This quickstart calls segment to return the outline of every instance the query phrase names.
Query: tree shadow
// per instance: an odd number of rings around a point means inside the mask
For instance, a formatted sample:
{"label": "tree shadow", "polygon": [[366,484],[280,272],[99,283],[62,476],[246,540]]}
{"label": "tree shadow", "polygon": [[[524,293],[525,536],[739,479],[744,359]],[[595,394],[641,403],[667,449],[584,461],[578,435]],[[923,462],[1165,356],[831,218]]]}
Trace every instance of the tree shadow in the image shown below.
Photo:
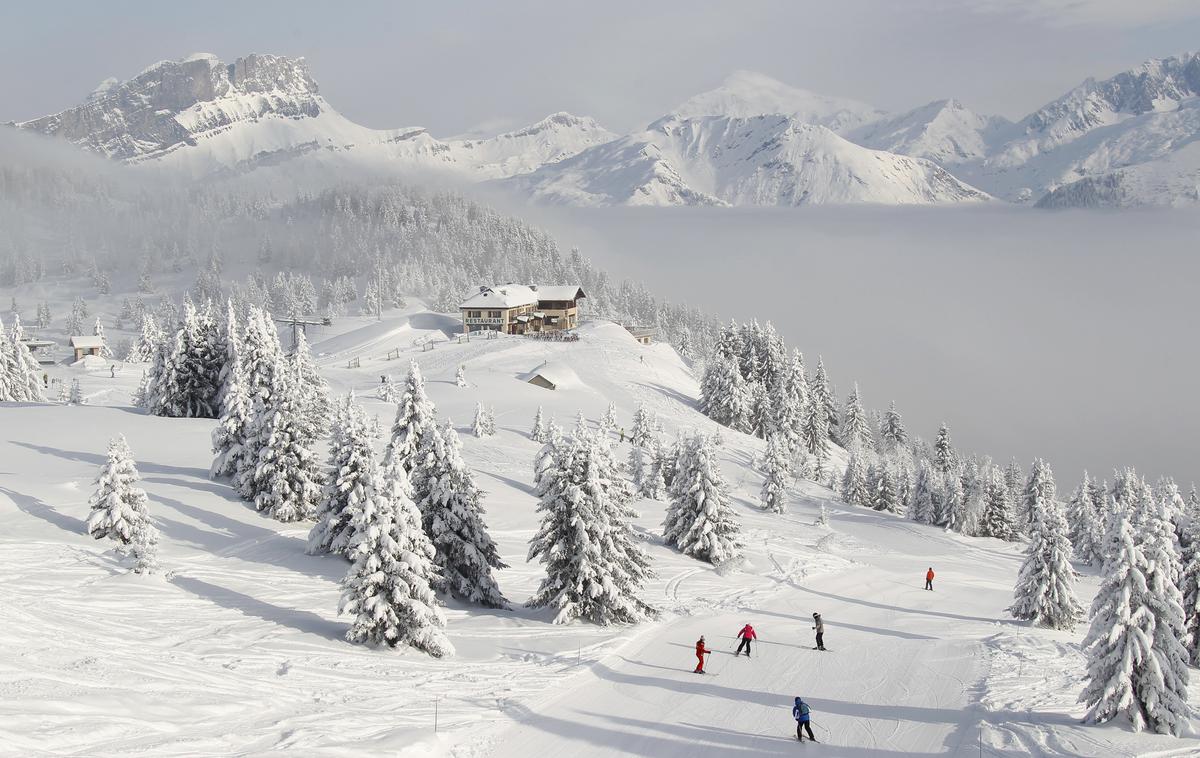
{"label": "tree shadow", "polygon": [[332,641],[345,642],[345,624],[330,620],[308,611],[280,607],[235,591],[194,578],[175,574],[168,581],[184,590],[220,606],[284,627]]}
{"label": "tree shadow", "polygon": [[28,515],[35,517],[73,534],[87,536],[86,521],[61,513],[45,502],[35,497],[4,487],[0,487],[0,494],[6,495],[14,504],[20,510]]}
{"label": "tree shadow", "polygon": [[[12,441],[13,444],[44,454],[51,455],[68,460],[99,466],[105,463],[107,456],[102,454],[68,450],[18,441]],[[138,460],[136,463],[138,470],[142,473],[170,474],[201,479],[208,479],[208,469],[175,466]]]}
{"label": "tree shadow", "polygon": [[480,471],[479,473],[507,484],[517,490],[534,496],[535,492],[533,485],[529,483],[520,481],[506,476],[488,471]]}
{"label": "tree shadow", "polygon": [[860,599],[824,592],[793,583],[792,586],[801,591],[829,599],[841,601],[878,609],[916,615],[923,615],[965,621],[971,621],[994,624],[1014,625],[1015,621],[999,618],[992,618],[971,616],[947,612],[909,608]]}
{"label": "tree shadow", "polygon": [[[847,628],[871,634],[889,636],[907,640],[937,640],[942,638],[932,636],[884,628],[859,625],[843,621],[824,621],[825,626],[833,628]],[[811,617],[798,616],[755,608],[757,609],[745,609],[747,614],[771,616],[791,620],[802,623],[811,623]],[[771,641],[759,640],[764,644],[786,644]]]}
{"label": "tree shadow", "polygon": [[698,408],[698,400],[675,390],[653,382],[649,382],[644,385],[663,395],[680,403],[686,407],[692,409]]}

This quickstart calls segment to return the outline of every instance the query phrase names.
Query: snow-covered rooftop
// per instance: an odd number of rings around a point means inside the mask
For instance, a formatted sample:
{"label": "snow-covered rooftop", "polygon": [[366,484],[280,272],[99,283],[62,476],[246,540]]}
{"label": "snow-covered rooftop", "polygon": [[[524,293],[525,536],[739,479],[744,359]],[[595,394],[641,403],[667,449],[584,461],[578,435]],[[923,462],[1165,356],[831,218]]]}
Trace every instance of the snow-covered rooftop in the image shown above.
{"label": "snow-covered rooftop", "polygon": [[582,384],[581,380],[572,367],[562,361],[546,361],[534,370],[523,377],[526,382],[530,381],[540,376],[551,384],[557,389],[564,389],[578,386]]}
{"label": "snow-covered rooftop", "polygon": [[528,285],[507,284],[481,287],[480,291],[460,304],[460,309],[477,308],[511,308],[523,305],[535,305],[540,300],[570,300],[583,295],[582,289],[577,285]]}
{"label": "snow-covered rooftop", "polygon": [[88,335],[74,336],[70,337],[70,343],[73,348],[80,348],[85,349],[100,348],[104,348],[104,339],[102,336]]}

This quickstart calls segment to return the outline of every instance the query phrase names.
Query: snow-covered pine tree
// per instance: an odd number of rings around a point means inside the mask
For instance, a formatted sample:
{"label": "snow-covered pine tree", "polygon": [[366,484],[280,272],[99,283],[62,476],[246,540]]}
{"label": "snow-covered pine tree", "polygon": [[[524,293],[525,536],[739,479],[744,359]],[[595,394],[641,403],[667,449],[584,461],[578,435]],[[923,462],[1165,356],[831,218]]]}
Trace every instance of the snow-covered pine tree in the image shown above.
{"label": "snow-covered pine tree", "polygon": [[[9,335],[14,361],[14,372],[9,381],[11,391],[14,400],[21,399],[31,402],[45,402],[41,377],[42,371],[37,360],[23,341],[25,336],[19,314],[14,313],[11,331]],[[0,333],[4,325],[0,322]],[[19,394],[24,396],[20,398],[14,397]]]}
{"label": "snow-covered pine tree", "polygon": [[871,493],[867,475],[868,466],[864,459],[866,454],[862,448],[856,446],[851,448],[849,459],[841,482],[840,495],[843,501],[850,504],[867,507],[871,502]]}
{"label": "snow-covered pine tree", "polygon": [[1037,625],[1054,629],[1073,629],[1084,615],[1074,591],[1075,576],[1071,565],[1072,549],[1068,534],[1068,526],[1058,502],[1052,497],[1036,508],[1037,517],[1031,527],[1030,538],[1014,592],[1014,603],[1008,610],[1016,619],[1034,621]]}
{"label": "snow-covered pine tree", "polygon": [[809,401],[803,410],[800,438],[803,449],[814,459],[819,462],[823,462],[829,455],[829,430],[827,424],[827,415],[825,406],[821,403],[820,396],[815,392],[809,395]]}
{"label": "snow-covered pine tree", "polygon": [[896,408],[895,401],[891,401],[889,408],[883,416],[880,427],[880,438],[885,451],[894,451],[908,443],[908,435],[904,427],[901,415]]}
{"label": "snow-covered pine tree", "polygon": [[649,558],[636,542],[628,520],[635,514],[628,505],[631,493],[627,483],[618,476],[606,446],[599,443],[585,430],[550,444],[552,460],[536,484],[542,521],[530,544],[528,560],[539,558],[547,573],[527,605],[557,609],[554,623],[566,623],[579,618],[603,625],[614,623],[634,623],[654,617],[658,612],[639,598],[638,593],[652,574]]}
{"label": "snow-covered pine tree", "polygon": [[956,471],[952,470],[949,474],[942,478],[943,489],[937,504],[935,520],[935,525],[962,532],[964,518],[963,509],[964,497],[961,480]]}
{"label": "snow-covered pine tree", "polygon": [[909,515],[916,522],[930,525],[935,524],[937,519],[941,485],[940,474],[928,461],[922,460],[918,465],[916,476],[909,505]]}
{"label": "snow-covered pine tree", "polygon": [[[1104,541],[1113,547],[1103,572],[1103,581],[1092,606],[1090,628],[1083,644],[1089,661],[1085,686],[1078,700],[1088,706],[1086,720],[1091,723],[1102,723],[1123,715],[1136,730],[1178,733],[1182,728],[1187,705],[1178,701],[1176,686],[1179,681],[1174,665],[1163,660],[1155,649],[1158,621],[1148,606],[1149,585],[1147,556],[1136,543],[1125,501],[1114,500],[1109,533]],[[1169,655],[1175,655],[1174,646],[1169,646]]]}
{"label": "snow-covered pine tree", "polygon": [[410,368],[392,427],[390,440],[385,453],[384,466],[385,476],[389,476],[398,467],[402,467],[406,472],[411,474],[416,456],[423,443],[424,437],[435,429],[436,408],[426,393],[423,378],[416,360],[410,362]]}
{"label": "snow-covered pine tree", "polygon": [[355,543],[353,525],[373,484],[368,478],[377,475],[379,469],[366,416],[352,391],[335,405],[328,459],[329,472],[324,485],[316,516],[317,522],[309,533],[307,548],[309,554],[337,554],[348,555]]}
{"label": "snow-covered pine tree", "polygon": [[650,439],[647,447],[632,445],[629,455],[628,462],[629,471],[636,496],[657,500],[661,498],[665,488],[660,461],[657,451],[658,444],[656,440]]}
{"label": "snow-covered pine tree", "polygon": [[835,441],[839,439],[839,432],[838,427],[840,422],[836,396],[831,384],[828,379],[822,358],[818,355],[818,364],[814,375],[808,384],[810,401],[822,410],[824,415],[826,435]]}
{"label": "snow-covered pine tree", "polygon": [[1199,526],[1193,521],[1189,529],[1188,547],[1185,549],[1183,565],[1179,585],[1185,620],[1185,636],[1183,640],[1190,665],[1200,668],[1200,534],[1196,533]]}
{"label": "snow-covered pine tree", "polygon": [[250,451],[246,446],[253,408],[246,386],[246,379],[239,352],[235,341],[227,365],[219,419],[211,434],[212,450],[215,456],[210,468],[210,477],[215,478],[227,476],[234,477],[240,471],[246,470],[251,464],[247,459]]}
{"label": "snow-covered pine tree", "polygon": [[894,475],[889,461],[881,459],[876,462],[869,471],[868,476],[870,491],[870,504],[873,509],[884,512],[899,513],[902,509],[902,504],[897,495]]}
{"label": "snow-covered pine tree", "polygon": [[1093,489],[1089,474],[1085,471],[1081,483],[1070,496],[1067,515],[1074,558],[1083,563],[1100,567],[1104,559],[1102,537],[1102,525],[1099,518],[1098,504],[1093,502]]}
{"label": "snow-covered pine tree", "polygon": [[97,487],[89,502],[91,510],[86,523],[87,533],[97,539],[109,538],[123,546],[131,543],[139,524],[147,520],[147,495],[137,484],[140,478],[129,447],[123,435],[118,435],[109,442],[106,459],[94,481]]}
{"label": "snow-covered pine tree", "polygon": [[482,402],[477,402],[476,407],[473,425],[473,431],[476,437],[491,437],[494,433],[494,422],[491,417],[489,409],[484,406]]}
{"label": "snow-covered pine tree", "polygon": [[761,491],[761,498],[764,510],[776,513],[784,513],[787,509],[788,486],[791,475],[789,460],[785,441],[781,434],[773,434],[768,437],[763,461],[764,481]]}
{"label": "snow-covered pine tree", "polygon": [[303,431],[310,445],[327,432],[333,401],[328,383],[317,369],[303,329],[297,333],[297,337],[293,352],[289,357],[293,374],[296,378],[296,391]]}
{"label": "snow-covered pine tree", "polygon": [[158,555],[159,531],[153,524],[147,512],[143,517],[134,524],[130,544],[130,551],[134,559],[133,572],[140,574],[152,574],[159,568]]}
{"label": "snow-covered pine tree", "polygon": [[1037,521],[1039,509],[1046,507],[1056,497],[1056,488],[1051,469],[1044,459],[1038,458],[1033,463],[1030,474],[1021,494],[1018,512],[1021,522],[1018,526],[1022,533],[1027,533]]}
{"label": "snow-covered pine tree", "polygon": [[618,427],[618,423],[615,404],[610,402],[606,409],[605,413],[601,417],[599,421],[599,430],[602,435],[608,435],[616,431]]}
{"label": "snow-covered pine tree", "polygon": [[544,444],[549,440],[548,430],[544,418],[542,406],[538,405],[532,429],[530,435],[532,441]]}
{"label": "snow-covered pine tree", "polygon": [[80,383],[79,383],[78,379],[72,379],[70,387],[68,403],[71,405],[82,405],[87,403],[87,398],[83,395]]}
{"label": "snow-covered pine tree", "polygon": [[716,355],[706,365],[701,384],[700,408],[705,415],[719,423],[739,431],[750,431],[751,392],[741,375],[735,362]]}
{"label": "snow-covered pine tree", "polygon": [[380,384],[376,394],[377,398],[383,402],[394,403],[399,402],[401,396],[399,388],[395,383],[390,375],[386,375]]}
{"label": "snow-covered pine tree", "polygon": [[465,365],[461,364],[460,363],[456,371],[455,381],[456,387],[465,388],[469,386],[465,374]]}
{"label": "snow-covered pine tree", "polygon": [[15,352],[8,336],[4,331],[2,323],[0,323],[0,402],[15,401],[22,399],[20,386],[15,381],[16,366]]}
{"label": "snow-covered pine tree", "polygon": [[671,499],[664,522],[664,538],[667,545],[676,547],[685,554],[715,564],[720,564],[737,556],[740,552],[740,524],[729,503],[728,491],[720,471],[713,439],[701,433],[696,433],[684,442],[677,458],[669,493]]}
{"label": "snow-covered pine tree", "polygon": [[1140,506],[1146,510],[1142,517],[1141,547],[1146,560],[1145,576],[1147,585],[1146,608],[1155,620],[1152,645],[1158,664],[1158,672],[1144,669],[1138,672],[1144,687],[1155,692],[1158,703],[1156,730],[1178,735],[1188,727],[1191,715],[1188,705],[1189,655],[1184,644],[1187,632],[1187,623],[1183,607],[1183,598],[1176,582],[1181,572],[1176,545],[1176,537],[1169,506],[1165,501],[1155,499],[1149,486],[1143,486],[1147,497]]}
{"label": "snow-covered pine tree", "polygon": [[826,504],[823,500],[820,504],[820,508],[816,524],[818,526],[829,526]]}
{"label": "snow-covered pine tree", "polygon": [[1010,508],[1008,490],[1001,472],[993,469],[988,476],[983,489],[984,504],[977,531],[979,536],[996,538],[1008,541],[1016,541],[1018,536],[1014,528]]}
{"label": "snow-covered pine tree", "polygon": [[508,567],[501,560],[483,519],[483,493],[476,485],[472,475],[461,456],[459,438],[452,425],[448,423],[424,438],[420,456],[423,462],[413,470],[424,479],[416,489],[425,494],[418,504],[424,530],[435,550],[435,563],[440,569],[440,576],[430,583],[436,591],[449,593],[460,600],[495,608],[506,608],[509,602],[502,596],[492,571]]}
{"label": "snow-covered pine tree", "polygon": [[944,476],[948,475],[955,465],[956,456],[951,443],[950,430],[945,422],[940,427],[935,441],[933,453],[933,461],[935,469]]}
{"label": "snow-covered pine tree", "polygon": [[301,394],[295,388],[299,380],[290,366],[284,366],[275,372],[270,394],[272,400],[268,405],[258,400],[252,409],[256,419],[252,426],[258,436],[253,448],[257,453],[257,464],[249,481],[253,501],[257,509],[282,522],[293,522],[312,518],[321,495],[322,472],[311,448],[307,430],[299,417],[304,408]]}
{"label": "snow-covered pine tree", "polygon": [[349,554],[354,563],[342,583],[343,591],[338,613],[353,613],[355,617],[346,637],[350,642],[410,646],[437,658],[453,654],[454,648],[444,634],[445,618],[430,583],[437,578],[433,548],[421,526],[421,517],[411,498],[406,469],[398,465],[386,481],[379,469],[364,471],[361,505],[351,525],[357,539]]}
{"label": "snow-covered pine tree", "polygon": [[629,440],[632,446],[636,447],[651,448],[654,436],[653,419],[645,403],[639,403],[634,415]]}
{"label": "snow-covered pine tree", "polygon": [[874,436],[868,416],[862,402],[858,386],[855,382],[843,408],[841,423],[839,431],[841,444],[845,449],[850,450],[857,446],[864,450],[870,450],[873,446]]}

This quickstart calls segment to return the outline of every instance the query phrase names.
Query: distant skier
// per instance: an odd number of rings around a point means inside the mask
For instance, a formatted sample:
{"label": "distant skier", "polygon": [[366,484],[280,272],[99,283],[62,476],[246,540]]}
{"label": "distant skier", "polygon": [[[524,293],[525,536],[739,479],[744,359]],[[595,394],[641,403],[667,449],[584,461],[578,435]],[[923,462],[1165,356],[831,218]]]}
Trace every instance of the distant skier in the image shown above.
{"label": "distant skier", "polygon": [[620,437],[619,442],[623,444],[625,437],[625,431],[623,427],[620,430]]}
{"label": "distant skier", "polygon": [[808,738],[812,741],[816,741],[810,725],[811,713],[808,704],[803,701],[801,697],[796,697],[793,709],[793,716],[797,723],[797,737],[799,741],[803,742],[803,732],[807,732]]}
{"label": "distant skier", "polygon": [[696,654],[698,659],[698,663],[694,673],[705,674],[705,661],[704,656],[712,652],[705,647],[705,639],[702,635],[696,643]]}
{"label": "distant skier", "polygon": [[933,590],[932,584],[935,574],[932,568],[933,567],[929,567],[926,574],[925,579],[925,589],[931,591]]}
{"label": "distant skier", "polygon": [[823,643],[824,627],[823,622],[820,614],[816,612],[812,614],[814,621],[814,626],[816,641],[816,649],[824,652],[825,648]]}
{"label": "distant skier", "polygon": [[756,639],[756,634],[751,624],[746,624],[739,632],[736,636],[741,639],[741,641],[734,656],[740,655],[744,648],[748,658],[751,656],[751,641]]}

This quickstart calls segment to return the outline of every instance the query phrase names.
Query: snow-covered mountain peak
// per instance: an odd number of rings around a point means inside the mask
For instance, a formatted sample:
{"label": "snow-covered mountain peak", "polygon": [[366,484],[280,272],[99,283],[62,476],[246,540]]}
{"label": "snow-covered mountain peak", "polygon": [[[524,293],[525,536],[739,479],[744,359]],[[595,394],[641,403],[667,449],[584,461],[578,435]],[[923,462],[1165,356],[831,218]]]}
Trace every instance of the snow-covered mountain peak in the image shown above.
{"label": "snow-covered mountain peak", "polygon": [[720,86],[692,97],[671,111],[667,118],[688,119],[709,116],[744,118],[761,115],[778,114],[793,116],[800,121],[826,126],[836,131],[844,131],[880,118],[883,112],[863,103],[851,99],[830,97],[788,85],[762,73],[740,70],[729,75]]}
{"label": "snow-covered mountain peak", "polygon": [[953,98],[935,101],[902,114],[865,125],[846,134],[851,141],[872,148],[931,160],[941,164],[955,164],[983,158],[988,154],[990,141],[1009,123],[1004,119],[977,114],[958,100]]}

